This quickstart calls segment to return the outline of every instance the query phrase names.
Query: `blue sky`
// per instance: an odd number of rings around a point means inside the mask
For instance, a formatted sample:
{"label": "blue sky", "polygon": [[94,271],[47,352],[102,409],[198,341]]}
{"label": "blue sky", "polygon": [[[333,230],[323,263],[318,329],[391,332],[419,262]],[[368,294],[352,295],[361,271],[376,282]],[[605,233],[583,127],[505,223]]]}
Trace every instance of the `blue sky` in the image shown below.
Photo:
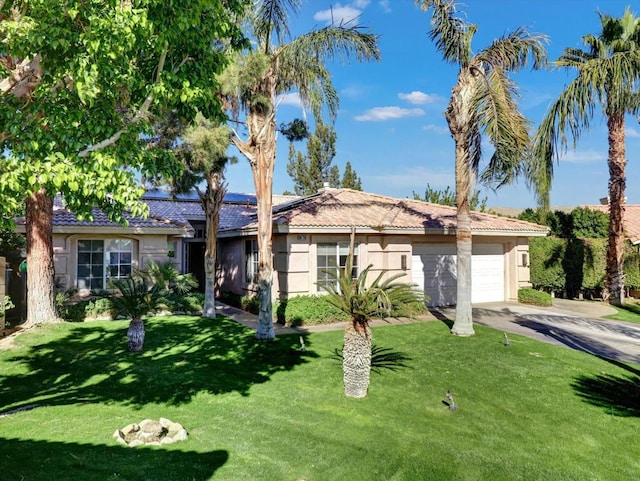
{"label": "blue sky", "polygon": [[[454,185],[454,146],[443,113],[456,80],[457,70],[443,62],[433,43],[428,38],[430,15],[418,9],[413,0],[358,0],[342,2],[306,1],[301,15],[291,18],[292,32],[303,33],[325,25],[331,20],[358,18],[357,22],[379,36],[380,62],[329,65],[334,84],[340,95],[340,110],[335,123],[337,154],[333,162],[342,172],[348,160],[362,179],[363,190],[396,197],[411,197],[414,191],[423,194],[427,184],[440,190]],[[597,34],[601,30],[597,11],[620,17],[629,1],[610,0],[467,0],[458,6],[468,21],[479,26],[472,47],[476,51],[488,45],[491,41],[520,26],[526,26],[529,31],[547,35],[549,59],[554,60],[568,47],[583,48],[582,37],[589,33]],[[599,198],[606,197],[608,176],[606,122],[597,112],[589,131],[584,132],[575,150],[571,148],[556,165],[550,202],[554,206],[573,206],[598,203]],[[549,104],[575,76],[574,72],[525,69],[513,77],[521,90],[520,109],[537,126]],[[629,115],[626,122],[627,143],[627,195],[629,203],[640,203],[640,124]],[[491,207],[535,207],[534,197],[521,182],[496,191],[481,189]],[[248,161],[238,154],[239,162],[227,169],[227,178],[230,192],[255,192]],[[286,172],[288,142],[280,136],[274,178],[274,194],[293,189],[293,182]],[[281,101],[276,123],[288,122],[302,115],[294,93]],[[640,14],[640,6],[631,4],[636,14]],[[304,142],[296,144],[298,149],[304,149]],[[491,150],[488,144],[484,151],[489,155]]]}

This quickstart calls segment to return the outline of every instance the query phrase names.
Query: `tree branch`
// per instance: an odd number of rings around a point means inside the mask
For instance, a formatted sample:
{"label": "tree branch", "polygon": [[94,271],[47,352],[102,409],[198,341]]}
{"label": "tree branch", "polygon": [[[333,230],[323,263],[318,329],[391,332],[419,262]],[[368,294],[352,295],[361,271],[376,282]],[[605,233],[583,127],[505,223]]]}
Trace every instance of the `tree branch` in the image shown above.
{"label": "tree branch", "polygon": [[[121,129],[110,137],[81,151],[78,155],[82,158],[86,157],[91,153],[110,146],[116,143],[126,131],[125,129]],[[131,120],[127,122],[127,125],[131,125],[136,123],[146,116],[154,99],[153,94],[149,94],[146,98],[138,111]],[[154,83],[158,83],[165,64],[166,58],[168,51],[168,46],[165,45],[159,60],[155,81]]]}

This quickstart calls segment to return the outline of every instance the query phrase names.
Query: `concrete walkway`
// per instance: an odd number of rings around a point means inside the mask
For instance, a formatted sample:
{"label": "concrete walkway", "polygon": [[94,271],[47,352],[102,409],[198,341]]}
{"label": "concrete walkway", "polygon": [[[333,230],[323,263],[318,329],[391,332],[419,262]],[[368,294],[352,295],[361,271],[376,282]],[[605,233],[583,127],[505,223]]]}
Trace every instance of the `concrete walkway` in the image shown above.
{"label": "concrete walkway", "polygon": [[[598,302],[555,299],[552,307],[540,307],[510,302],[504,302],[477,304],[473,308],[473,317],[475,323],[510,333],[521,335],[558,345],[584,351],[601,357],[640,364],[640,324],[636,324],[602,319],[602,317],[617,312],[611,306]],[[292,328],[274,323],[276,335],[326,331],[344,329],[344,322],[334,324]],[[218,312],[235,320],[252,329],[257,329],[257,316],[226,305],[219,305]],[[420,322],[438,320],[452,322],[455,318],[455,308],[438,308],[431,310],[430,314],[419,319],[413,320],[405,319],[391,320],[391,324]],[[372,326],[390,324],[386,321],[374,320]]]}

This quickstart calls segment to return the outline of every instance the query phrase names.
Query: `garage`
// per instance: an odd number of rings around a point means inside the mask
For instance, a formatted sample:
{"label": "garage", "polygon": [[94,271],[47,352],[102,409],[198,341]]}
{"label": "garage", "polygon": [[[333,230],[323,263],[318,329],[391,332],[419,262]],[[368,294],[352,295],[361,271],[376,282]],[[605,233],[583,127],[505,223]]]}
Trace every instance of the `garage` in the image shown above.
{"label": "garage", "polygon": [[[454,244],[414,244],[412,259],[412,282],[423,287],[430,299],[427,305],[434,306],[454,305],[456,301],[456,248]],[[502,244],[474,244],[472,254],[472,303],[477,303],[501,301],[505,299],[504,249]]]}

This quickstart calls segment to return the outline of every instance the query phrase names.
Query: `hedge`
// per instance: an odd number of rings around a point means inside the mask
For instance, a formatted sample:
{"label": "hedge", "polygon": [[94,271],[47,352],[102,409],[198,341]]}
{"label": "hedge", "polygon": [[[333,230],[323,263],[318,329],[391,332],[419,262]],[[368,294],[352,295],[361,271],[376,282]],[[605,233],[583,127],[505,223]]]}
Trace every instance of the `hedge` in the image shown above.
{"label": "hedge", "polygon": [[[603,288],[606,274],[606,261],[607,239],[567,239],[551,237],[531,238],[529,242],[530,266],[530,279],[534,288],[552,292],[561,293],[568,297],[576,297],[580,294],[592,295]],[[637,248],[628,243],[625,246],[625,261],[624,265],[625,279],[625,287],[632,289],[640,288],[640,257]]]}

